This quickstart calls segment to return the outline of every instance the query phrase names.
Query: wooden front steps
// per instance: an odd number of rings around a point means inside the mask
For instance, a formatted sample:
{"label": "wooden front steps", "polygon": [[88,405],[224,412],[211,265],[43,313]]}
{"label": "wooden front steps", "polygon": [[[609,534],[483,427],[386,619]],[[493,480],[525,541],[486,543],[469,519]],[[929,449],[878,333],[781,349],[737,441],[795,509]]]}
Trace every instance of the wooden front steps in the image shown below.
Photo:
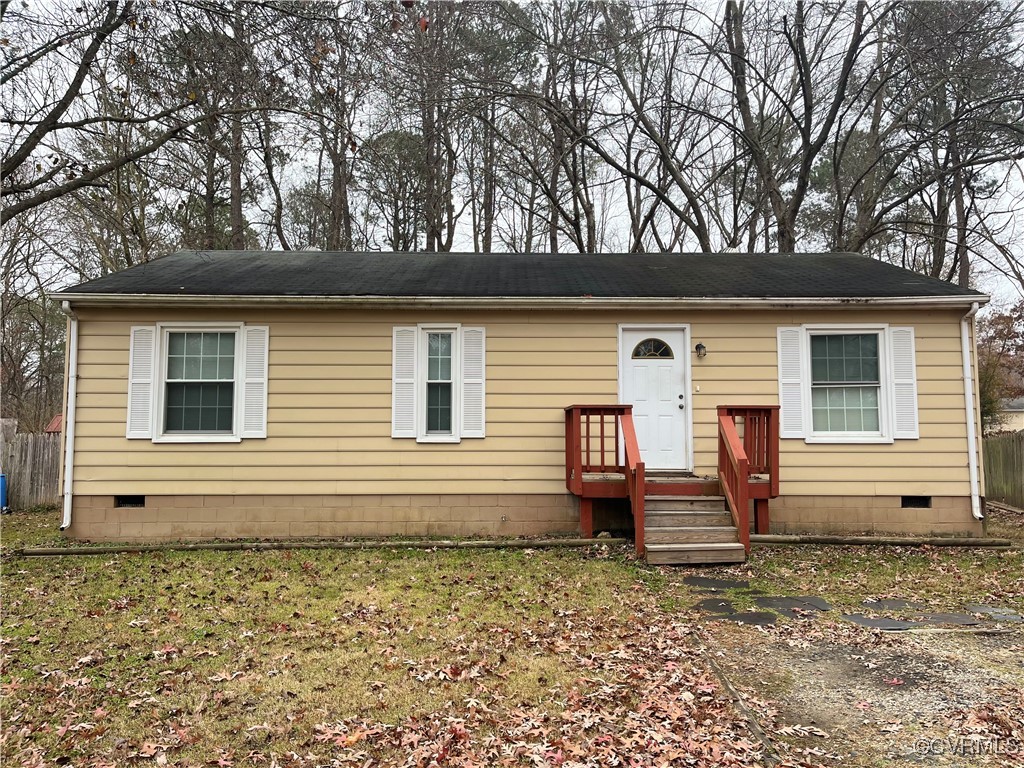
{"label": "wooden front steps", "polygon": [[695,477],[692,472],[648,470],[642,458],[630,404],[566,405],[565,410],[565,481],[567,490],[580,499],[580,530],[585,538],[593,536],[593,508],[595,499],[627,499],[634,523],[636,553],[654,563],[741,563],[750,549],[750,503],[754,508],[755,531],[762,533],[769,531],[769,500],[779,496],[779,405],[718,405],[718,477]]}
{"label": "wooden front steps", "polygon": [[703,564],[744,562],[746,554],[723,496],[701,495],[656,495],[656,489],[648,484],[648,491],[655,491],[645,497],[645,553],[648,562],[654,564]]}

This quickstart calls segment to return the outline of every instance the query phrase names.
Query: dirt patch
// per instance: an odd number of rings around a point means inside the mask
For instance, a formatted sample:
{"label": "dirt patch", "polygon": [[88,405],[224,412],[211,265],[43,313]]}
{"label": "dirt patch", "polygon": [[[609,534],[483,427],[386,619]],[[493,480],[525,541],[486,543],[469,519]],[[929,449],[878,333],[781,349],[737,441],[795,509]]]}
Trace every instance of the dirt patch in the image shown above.
{"label": "dirt patch", "polygon": [[[993,765],[1021,765],[1024,759],[1019,738],[995,722],[991,712],[1017,713],[1024,674],[1024,633],[1017,629],[991,634],[952,631],[885,634],[821,619],[812,622],[783,620],[777,627],[754,629],[708,622],[705,634],[721,655],[717,659],[736,684],[752,697],[764,718],[775,721],[770,731],[817,759],[846,766]],[[978,737],[982,745],[974,755],[970,744],[959,740]],[[997,754],[982,754],[986,745]]]}

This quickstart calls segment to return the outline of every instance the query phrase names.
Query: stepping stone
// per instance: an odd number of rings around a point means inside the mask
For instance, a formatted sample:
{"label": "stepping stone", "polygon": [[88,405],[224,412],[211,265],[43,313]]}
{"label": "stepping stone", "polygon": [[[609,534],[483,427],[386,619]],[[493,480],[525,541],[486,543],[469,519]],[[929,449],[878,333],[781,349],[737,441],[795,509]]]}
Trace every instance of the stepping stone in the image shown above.
{"label": "stepping stone", "polygon": [[749,588],[749,582],[744,580],[743,581],[700,576],[686,576],[683,580],[684,584],[695,587],[708,590],[715,591],[734,589],[744,589]]}
{"label": "stepping stone", "polygon": [[977,618],[965,614],[949,613],[922,613],[912,615],[913,619],[922,623],[936,625],[946,625],[975,626],[981,623]]}
{"label": "stepping stone", "polygon": [[822,598],[813,596],[799,596],[796,598],[806,603],[820,611],[828,611],[832,610],[832,606],[827,601]]}
{"label": "stepping stone", "polygon": [[699,610],[707,613],[718,614],[731,614],[735,612],[732,602],[730,600],[718,598],[707,598],[697,603],[693,606],[693,610]]}
{"label": "stepping stone", "polygon": [[882,610],[924,610],[927,606],[921,604],[898,598],[893,599],[887,598],[881,599],[867,599],[862,601],[862,605]]}
{"label": "stepping stone", "polygon": [[764,626],[773,625],[777,619],[777,615],[769,612],[743,612],[723,615],[716,617],[720,619],[748,625]]}
{"label": "stepping stone", "polygon": [[999,622],[1008,622],[1017,623],[1024,622],[1024,616],[1014,610],[1007,608],[995,606],[988,606],[980,604],[970,604],[964,607],[968,612],[984,615],[993,620]]}
{"label": "stepping stone", "polygon": [[767,608],[794,618],[806,618],[808,614],[830,610],[831,606],[825,601],[819,598],[811,597],[785,597],[761,597],[755,598],[755,602],[762,608]]}
{"label": "stepping stone", "polygon": [[875,628],[887,631],[900,631],[909,629],[920,626],[920,624],[912,621],[898,620],[883,618],[872,618],[859,614],[850,614],[848,615],[842,615],[842,618],[864,627]]}

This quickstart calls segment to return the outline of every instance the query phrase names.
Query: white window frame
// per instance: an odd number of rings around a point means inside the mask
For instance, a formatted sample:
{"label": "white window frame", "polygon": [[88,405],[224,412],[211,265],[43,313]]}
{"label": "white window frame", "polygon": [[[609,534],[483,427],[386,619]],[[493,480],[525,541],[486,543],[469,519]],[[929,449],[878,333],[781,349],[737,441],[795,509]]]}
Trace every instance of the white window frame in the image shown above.
{"label": "white window frame", "polygon": [[[889,324],[804,324],[802,328],[801,349],[801,377],[803,417],[805,428],[805,442],[811,444],[894,444],[894,431],[892,421],[894,388],[889,357]],[[875,432],[858,431],[836,432],[815,432],[813,426],[811,347],[811,337],[822,335],[855,335],[874,334],[878,337],[879,367],[879,430]]]}
{"label": "white window frame", "polygon": [[[152,431],[153,443],[241,443],[242,424],[243,382],[245,347],[242,330],[244,323],[177,322],[173,323],[156,323],[155,354],[157,362],[157,374],[155,384]],[[219,432],[165,432],[165,407],[167,376],[167,356],[169,333],[194,331],[213,333],[234,333],[235,339],[233,412],[231,433]]]}
{"label": "white window frame", "polygon": [[[421,443],[461,443],[462,389],[462,370],[461,323],[422,323],[417,325],[417,344],[415,380],[416,392],[416,442]],[[452,394],[451,433],[428,433],[427,428],[427,388],[428,358],[428,339],[429,333],[450,333],[452,340],[451,360]]]}

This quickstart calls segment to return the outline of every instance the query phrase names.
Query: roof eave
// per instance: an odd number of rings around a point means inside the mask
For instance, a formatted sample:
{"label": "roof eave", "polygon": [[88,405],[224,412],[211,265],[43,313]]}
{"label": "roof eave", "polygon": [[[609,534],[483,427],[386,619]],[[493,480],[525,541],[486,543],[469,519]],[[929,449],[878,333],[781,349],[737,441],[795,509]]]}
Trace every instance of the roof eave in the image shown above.
{"label": "roof eave", "polygon": [[990,297],[984,294],[976,295],[887,297],[773,297],[751,298],[621,297],[520,297],[368,296],[284,296],[125,294],[109,294],[64,292],[53,294],[53,298],[81,307],[99,307],[168,306],[172,307],[275,306],[368,308],[391,309],[420,308],[447,309],[500,309],[521,310],[556,309],[748,309],[815,308],[852,309],[871,307],[902,308],[956,308],[988,303]]}

